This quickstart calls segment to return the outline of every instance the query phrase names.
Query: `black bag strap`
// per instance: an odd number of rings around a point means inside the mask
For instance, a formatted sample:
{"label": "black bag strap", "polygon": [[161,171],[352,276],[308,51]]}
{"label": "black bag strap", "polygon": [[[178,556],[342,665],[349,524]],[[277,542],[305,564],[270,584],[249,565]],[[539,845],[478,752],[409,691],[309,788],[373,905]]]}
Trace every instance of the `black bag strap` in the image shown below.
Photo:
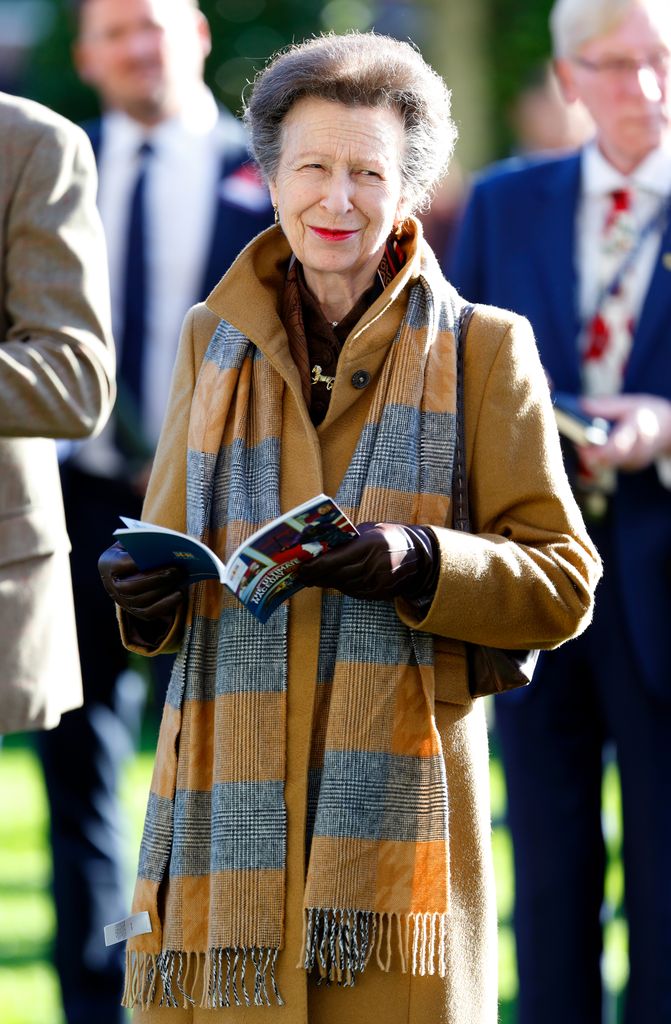
{"label": "black bag strap", "polygon": [[463,305],[455,327],[456,362],[457,366],[456,401],[456,430],[452,493],[453,499],[453,528],[470,534],[470,522],[468,492],[466,473],[464,398],[464,378],[465,346],[469,324],[476,306],[468,302]]}

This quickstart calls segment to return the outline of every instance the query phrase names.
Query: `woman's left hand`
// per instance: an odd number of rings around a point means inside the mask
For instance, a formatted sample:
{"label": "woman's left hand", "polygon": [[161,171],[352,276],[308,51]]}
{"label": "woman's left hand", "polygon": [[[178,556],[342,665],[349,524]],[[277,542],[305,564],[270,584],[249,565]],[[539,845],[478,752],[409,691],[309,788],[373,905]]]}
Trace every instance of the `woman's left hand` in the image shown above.
{"label": "woman's left hand", "polygon": [[365,523],[358,526],[359,535],[350,542],[339,546],[302,565],[299,570],[299,578],[304,585],[336,589],[349,596],[370,600],[390,600],[400,596],[412,600],[433,591],[438,570],[436,543],[429,528],[385,523]]}

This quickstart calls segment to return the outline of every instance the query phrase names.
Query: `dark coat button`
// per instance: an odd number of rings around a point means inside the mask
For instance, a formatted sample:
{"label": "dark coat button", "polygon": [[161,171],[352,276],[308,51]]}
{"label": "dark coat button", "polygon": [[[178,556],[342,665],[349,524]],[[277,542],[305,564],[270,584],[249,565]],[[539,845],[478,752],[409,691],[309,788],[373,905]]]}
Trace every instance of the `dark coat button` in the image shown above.
{"label": "dark coat button", "polygon": [[371,376],[369,372],[365,370],[358,370],[352,375],[351,382],[356,389],[364,389],[370,382]]}

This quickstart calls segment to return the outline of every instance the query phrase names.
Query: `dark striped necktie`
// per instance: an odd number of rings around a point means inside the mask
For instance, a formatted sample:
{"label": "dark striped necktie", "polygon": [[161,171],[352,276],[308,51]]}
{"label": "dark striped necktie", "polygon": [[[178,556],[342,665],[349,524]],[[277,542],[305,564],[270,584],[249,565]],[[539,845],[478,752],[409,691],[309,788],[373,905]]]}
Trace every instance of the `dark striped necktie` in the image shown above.
{"label": "dark striped necktie", "polygon": [[121,334],[121,351],[118,373],[119,383],[125,394],[125,402],[134,403],[139,417],[142,403],[143,369],[147,322],[148,276],[146,194],[152,149],[149,143],[144,142],[138,152],[138,172],[131,194],[123,282],[123,322]]}

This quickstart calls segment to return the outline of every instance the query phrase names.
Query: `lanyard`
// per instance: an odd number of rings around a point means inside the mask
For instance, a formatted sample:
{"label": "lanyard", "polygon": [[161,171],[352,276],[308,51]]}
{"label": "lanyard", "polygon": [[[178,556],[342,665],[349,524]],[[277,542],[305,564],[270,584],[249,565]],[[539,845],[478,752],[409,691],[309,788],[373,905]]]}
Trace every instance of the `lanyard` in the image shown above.
{"label": "lanyard", "polygon": [[671,195],[664,197],[652,217],[646,222],[638,233],[634,243],[616,270],[609,283],[602,288],[599,294],[592,314],[584,320],[584,327],[591,323],[601,310],[607,298],[617,292],[626,273],[635,261],[639,254],[645,241],[652,232],[659,231],[662,236],[665,232],[671,205]]}

